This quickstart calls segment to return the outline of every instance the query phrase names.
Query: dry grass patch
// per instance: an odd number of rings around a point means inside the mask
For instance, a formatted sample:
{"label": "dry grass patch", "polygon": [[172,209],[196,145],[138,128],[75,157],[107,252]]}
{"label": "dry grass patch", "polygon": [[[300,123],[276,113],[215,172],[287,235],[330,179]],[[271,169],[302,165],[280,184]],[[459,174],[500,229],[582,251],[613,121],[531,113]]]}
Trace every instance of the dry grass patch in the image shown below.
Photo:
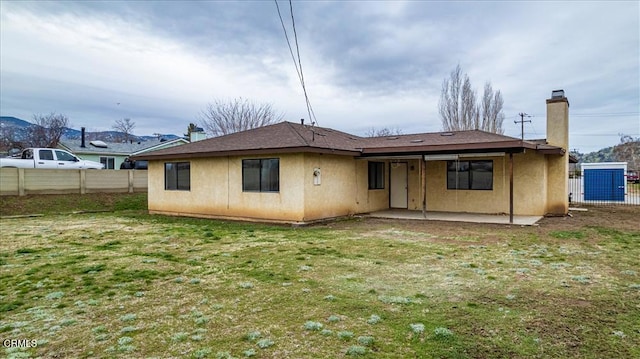
{"label": "dry grass patch", "polygon": [[0,256],[0,331],[3,337],[34,339],[41,343],[35,348],[5,348],[5,356],[80,357],[315,357],[533,357],[640,357],[640,271],[640,230],[608,225],[597,220],[545,219],[538,228],[409,221],[351,220],[298,229],[285,227],[145,215],[129,212],[117,214],[85,214],[2,220]]}

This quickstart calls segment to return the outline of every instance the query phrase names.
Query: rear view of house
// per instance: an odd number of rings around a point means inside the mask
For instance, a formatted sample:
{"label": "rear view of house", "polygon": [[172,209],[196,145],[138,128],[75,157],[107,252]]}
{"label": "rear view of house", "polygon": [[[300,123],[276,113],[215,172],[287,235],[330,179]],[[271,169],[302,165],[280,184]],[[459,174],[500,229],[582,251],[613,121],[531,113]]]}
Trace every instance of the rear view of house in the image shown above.
{"label": "rear view of house", "polygon": [[149,161],[149,210],[153,213],[204,217],[285,222],[305,222],[395,208],[420,211],[435,211],[522,215],[565,215],[568,210],[567,180],[568,176],[568,101],[563,91],[554,91],[554,95],[547,102],[547,140],[534,142],[476,130],[363,138],[332,129],[286,122],[143,154],[137,157]]}

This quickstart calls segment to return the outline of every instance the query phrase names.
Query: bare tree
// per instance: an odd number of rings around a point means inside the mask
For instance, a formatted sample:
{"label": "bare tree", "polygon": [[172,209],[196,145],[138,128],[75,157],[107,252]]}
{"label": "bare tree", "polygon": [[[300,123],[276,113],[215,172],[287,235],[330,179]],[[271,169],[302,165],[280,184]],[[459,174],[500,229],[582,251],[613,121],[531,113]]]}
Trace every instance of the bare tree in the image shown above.
{"label": "bare tree", "polygon": [[4,123],[0,123],[0,151],[8,151],[15,148],[22,148],[23,146],[22,141],[19,140],[18,130],[15,126],[11,126]]}
{"label": "bare tree", "polygon": [[627,168],[630,170],[636,171],[640,170],[640,137],[634,138],[628,135],[620,134],[620,143],[613,148],[613,155],[617,162],[618,161],[627,162]]}
{"label": "bare tree", "polygon": [[368,137],[384,137],[389,136],[400,135],[402,134],[402,130],[398,127],[390,128],[385,127],[380,129],[376,129],[375,127],[371,127],[365,132],[365,136]]}
{"label": "bare tree", "polygon": [[467,74],[463,74],[460,65],[457,65],[455,69],[451,72],[449,77],[443,80],[441,95],[438,105],[442,123],[442,127],[444,131],[454,131],[476,129],[497,133],[503,133],[502,123],[504,119],[504,114],[502,113],[503,101],[500,91],[494,92],[490,83],[488,81],[485,85],[482,101],[478,104],[476,91],[472,87],[470,80]]}
{"label": "bare tree", "polygon": [[119,132],[123,133],[124,141],[128,142],[129,141],[132,134],[132,132],[136,125],[130,118],[125,118],[121,120],[116,120],[114,125],[111,127],[115,130]]}
{"label": "bare tree", "polygon": [[33,115],[33,121],[34,125],[29,128],[27,141],[31,147],[56,147],[65,131],[69,125],[69,120],[64,114],[57,114],[52,112],[48,115]]}
{"label": "bare tree", "polygon": [[479,120],[475,124],[475,128],[485,131],[494,133],[503,134],[504,130],[502,127],[505,115],[502,111],[503,105],[503,101],[501,93],[498,89],[495,93],[490,82],[486,82],[485,84],[480,110]]}
{"label": "bare tree", "polygon": [[272,105],[267,103],[257,104],[244,98],[237,98],[229,101],[224,101],[217,98],[213,104],[208,104],[207,108],[201,114],[201,121],[206,131],[214,137],[260,127],[279,122],[283,119],[284,115],[275,111]]}

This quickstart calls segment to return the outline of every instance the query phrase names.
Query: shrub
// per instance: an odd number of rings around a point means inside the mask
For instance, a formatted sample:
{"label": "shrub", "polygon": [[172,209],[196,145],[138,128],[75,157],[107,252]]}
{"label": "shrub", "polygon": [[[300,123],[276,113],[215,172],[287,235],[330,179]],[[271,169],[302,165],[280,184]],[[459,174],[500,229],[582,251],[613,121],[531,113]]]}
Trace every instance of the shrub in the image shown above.
{"label": "shrub", "polygon": [[368,350],[364,347],[355,345],[349,347],[346,352],[346,355],[365,355],[367,351]]}
{"label": "shrub", "polygon": [[274,341],[265,338],[260,340],[256,343],[259,348],[264,349],[265,349],[273,345],[274,343]]}
{"label": "shrub", "polygon": [[185,341],[188,337],[188,333],[182,332],[178,332],[171,337],[171,340],[175,342],[180,342]]}
{"label": "shrub", "polygon": [[438,327],[434,329],[434,336],[439,339],[445,339],[449,338],[453,336],[453,332],[447,328],[442,327]]}
{"label": "shrub", "polygon": [[377,299],[386,304],[409,304],[411,303],[411,299],[407,297],[395,296],[379,296]]}
{"label": "shrub", "polygon": [[307,330],[317,331],[322,329],[323,327],[323,325],[321,323],[312,321],[308,321],[304,324],[304,328]]}
{"label": "shrub", "polygon": [[368,320],[367,321],[368,324],[376,324],[380,322],[381,321],[381,317],[377,316],[379,315],[372,314]]}
{"label": "shrub", "polygon": [[248,333],[247,333],[245,337],[248,341],[254,341],[261,337],[261,332],[259,331],[252,331]]}
{"label": "shrub", "polygon": [[45,298],[50,300],[59,299],[63,297],[64,296],[64,292],[59,291],[57,292],[53,292],[46,295]]}
{"label": "shrub", "polygon": [[358,343],[364,346],[369,346],[373,344],[374,340],[375,339],[371,336],[359,336],[357,339]]}
{"label": "shrub", "polygon": [[124,315],[119,318],[121,321],[126,322],[133,321],[137,319],[137,315],[135,314],[129,313]]}
{"label": "shrub", "polygon": [[424,324],[420,323],[412,323],[414,324],[410,324],[410,327],[413,332],[417,334],[423,333],[425,328]]}

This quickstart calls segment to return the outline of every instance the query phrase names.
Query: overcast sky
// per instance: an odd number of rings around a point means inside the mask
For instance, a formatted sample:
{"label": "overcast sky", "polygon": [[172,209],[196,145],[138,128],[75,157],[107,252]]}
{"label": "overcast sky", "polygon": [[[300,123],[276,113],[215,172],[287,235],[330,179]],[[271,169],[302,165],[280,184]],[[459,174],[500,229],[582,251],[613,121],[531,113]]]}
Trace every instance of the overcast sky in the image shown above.
{"label": "overcast sky", "polygon": [[[293,9],[305,81],[318,124],[363,136],[370,127],[397,127],[405,133],[441,131],[441,125],[437,107],[443,79],[459,64],[479,93],[487,80],[504,95],[505,135],[520,137],[520,126],[513,123],[521,111],[532,115],[532,123],[525,126],[525,138],[545,138],[546,100],[554,89],[564,89],[570,104],[570,148],[588,152],[619,143],[619,132],[640,137],[640,6],[638,1],[530,1],[491,2],[443,1],[293,1]],[[33,114],[54,112],[67,114],[74,129],[83,126],[92,131],[110,129],[117,119],[130,118],[136,123],[135,134],[165,133],[183,134],[190,122],[198,122],[201,111],[216,99],[244,98],[272,104],[290,121],[309,120],[302,91],[284,35],[274,1],[132,1],[34,2],[1,0],[0,5],[0,114],[30,120]],[[293,36],[288,1],[278,2],[291,40]]]}

